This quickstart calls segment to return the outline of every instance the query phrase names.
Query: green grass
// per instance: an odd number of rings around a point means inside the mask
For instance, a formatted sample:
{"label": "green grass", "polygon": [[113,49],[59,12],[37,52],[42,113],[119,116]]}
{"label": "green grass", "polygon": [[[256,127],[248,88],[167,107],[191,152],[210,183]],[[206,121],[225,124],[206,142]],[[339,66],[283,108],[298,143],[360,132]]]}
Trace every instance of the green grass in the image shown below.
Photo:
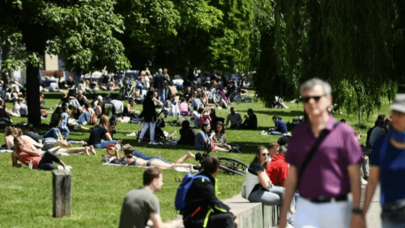
{"label": "green grass", "polygon": [[[130,190],[142,185],[142,176],[143,168],[127,167],[110,167],[101,165],[101,154],[106,154],[105,150],[98,150],[97,156],[74,155],[62,158],[65,163],[73,166],[72,175],[72,216],[68,218],[56,219],[52,217],[52,172],[34,171],[26,167],[20,168],[11,167],[10,154],[0,153],[0,227],[117,227],[124,195]],[[234,106],[244,116],[249,108],[253,109],[257,115],[259,126],[259,130],[227,130],[227,139],[230,144],[239,144],[244,148],[245,154],[214,153],[215,155],[235,158],[248,163],[253,159],[256,146],[265,145],[278,140],[278,136],[260,136],[258,132],[274,125],[271,119],[272,115],[279,115],[287,122],[301,115],[303,109],[302,104],[287,104],[291,109],[266,109],[262,103],[242,103]],[[194,151],[193,147],[179,146],[151,146],[134,142],[137,137],[129,137],[124,135],[140,129],[140,125],[134,124],[124,124],[118,123],[116,139],[122,138],[125,143],[130,143],[133,147],[150,156],[161,156],[170,161],[175,161],[188,151]],[[173,180],[181,177],[186,173],[179,173],[172,170],[163,170],[164,186],[156,195],[159,199],[161,207],[161,214],[164,222],[175,218],[174,199],[178,183]],[[224,199],[230,198],[240,192],[244,177],[219,174],[219,198]],[[70,133],[69,140],[88,140],[90,130],[80,132],[76,131]],[[353,126],[357,123],[357,115],[344,115],[336,115],[337,120],[343,118]],[[375,119],[380,112],[376,112],[368,121],[365,117],[363,121],[368,127],[372,126]],[[47,99],[46,106],[50,107],[58,103],[57,99]],[[180,127],[172,127],[167,124],[165,130],[171,133],[175,130],[179,131]],[[217,115],[225,118],[229,110],[217,110]],[[360,129],[362,133],[362,144],[365,144],[367,129]],[[388,103],[383,105],[381,113],[387,113]],[[13,118],[14,122],[25,122],[26,118]],[[50,115],[42,122],[49,123]],[[0,140],[0,144],[4,144],[4,136]],[[40,129],[40,133],[45,133],[46,129]],[[173,120],[173,117],[168,117],[168,121]],[[186,162],[197,163],[190,160]],[[140,104],[136,109],[141,109]],[[11,104],[6,105],[11,108]]]}

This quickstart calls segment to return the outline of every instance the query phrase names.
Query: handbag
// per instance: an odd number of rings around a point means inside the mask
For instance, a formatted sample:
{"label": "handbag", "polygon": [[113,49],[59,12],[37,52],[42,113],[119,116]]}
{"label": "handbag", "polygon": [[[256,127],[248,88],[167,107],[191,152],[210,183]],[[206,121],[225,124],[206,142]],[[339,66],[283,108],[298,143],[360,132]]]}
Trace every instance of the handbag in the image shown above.
{"label": "handbag", "polygon": [[[320,134],[318,138],[315,143],[306,157],[300,170],[299,171],[298,178],[298,182],[296,186],[297,190],[298,189],[300,182],[301,184],[301,179],[304,172],[308,164],[314,155],[317,150],[319,146],[326,137],[331,131],[327,130],[328,129],[323,129]],[[335,129],[339,122],[337,122],[334,124],[334,128],[331,130]]]}
{"label": "handbag", "polygon": [[390,223],[395,224],[404,224],[405,222],[405,199],[401,199],[391,203],[387,203],[383,205],[382,204],[382,209],[381,218],[389,221]]}

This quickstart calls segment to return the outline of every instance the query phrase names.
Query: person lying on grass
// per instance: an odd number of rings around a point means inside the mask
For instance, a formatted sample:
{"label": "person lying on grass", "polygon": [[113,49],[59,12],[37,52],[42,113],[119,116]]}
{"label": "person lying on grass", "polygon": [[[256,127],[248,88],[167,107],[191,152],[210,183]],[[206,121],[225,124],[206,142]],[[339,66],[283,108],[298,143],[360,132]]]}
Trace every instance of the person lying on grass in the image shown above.
{"label": "person lying on grass", "polygon": [[128,144],[127,144],[122,147],[123,153],[124,151],[124,156],[119,155],[119,151],[118,147],[115,147],[116,154],[114,155],[119,159],[125,161],[128,165],[132,166],[151,167],[170,168],[170,169],[178,167],[183,167],[192,168],[194,164],[183,163],[190,157],[195,159],[195,155],[190,152],[187,153],[174,163],[168,162],[167,161],[156,158],[150,158],[149,160],[145,160],[141,158],[135,156],[134,149]]}
{"label": "person lying on grass", "polygon": [[[42,156],[42,153],[34,147],[29,146],[28,144],[24,144],[23,140],[19,136],[14,139],[15,148],[12,154],[11,153],[12,165],[14,167],[21,167],[22,165],[17,163],[19,161],[33,169],[44,170],[53,170],[57,169],[62,170],[70,170],[73,168],[70,166],[68,166],[53,153],[54,152],[49,151],[45,152]],[[59,166],[53,165],[53,162],[60,164]]]}
{"label": "person lying on grass", "polygon": [[39,143],[40,141],[45,142],[52,143],[56,143],[57,145],[66,146],[70,146],[73,144],[70,142],[76,143],[80,143],[84,145],[88,143],[81,141],[69,141],[64,140],[60,131],[58,128],[52,128],[46,133],[42,136],[39,135],[36,131],[36,130],[32,124],[28,123],[29,124],[23,124],[22,127],[23,134],[27,135],[28,136],[34,140]]}
{"label": "person lying on grass", "polygon": [[[5,138],[7,150],[8,149],[14,150],[15,146],[14,142],[15,138],[20,138],[23,142],[23,143],[35,148],[36,149],[43,149],[41,150],[46,151],[48,150],[52,152],[68,153],[68,154],[72,153],[76,153],[83,152],[87,155],[90,155],[89,152],[95,155],[96,155],[96,152],[93,146],[79,147],[75,147],[64,149],[66,148],[62,148],[59,146],[55,146],[52,144],[47,144],[45,145],[37,143],[36,141],[29,137],[25,135],[22,135],[21,130],[17,128],[14,131],[9,128],[14,129],[10,126],[6,128],[5,133]],[[16,132],[15,134],[13,133]]]}

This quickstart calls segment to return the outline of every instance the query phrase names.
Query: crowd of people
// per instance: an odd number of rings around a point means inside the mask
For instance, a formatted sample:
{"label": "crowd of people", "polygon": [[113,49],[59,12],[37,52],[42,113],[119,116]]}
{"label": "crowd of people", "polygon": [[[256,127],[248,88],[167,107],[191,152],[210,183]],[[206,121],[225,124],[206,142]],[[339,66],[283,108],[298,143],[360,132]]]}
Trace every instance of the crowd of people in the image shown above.
{"label": "crowd of people", "polygon": [[[402,184],[396,181],[404,174],[405,144],[405,96],[399,94],[390,108],[391,116],[379,115],[373,128],[368,130],[366,145],[360,146],[361,133],[342,121],[337,121],[328,110],[332,103],[332,89],[328,83],[318,79],[311,79],[301,85],[300,90],[307,120],[295,127],[290,137],[286,123],[278,116],[271,117],[275,126],[269,130],[269,134],[282,136],[279,140],[258,148],[247,170],[240,194],[249,201],[281,206],[279,227],[365,227],[365,216],[378,183],[381,183],[382,224],[385,228],[405,226],[405,210],[404,203],[405,197]],[[22,124],[17,127],[7,126],[4,133],[7,149],[13,150],[11,157],[13,166],[20,167],[19,161],[33,169],[50,170],[59,169],[72,170],[56,154],[61,153],[73,153],[96,154],[95,148],[103,149],[110,145],[116,145],[115,160],[127,165],[170,168],[181,167],[192,168],[192,164],[184,163],[189,158],[196,159],[190,151],[173,164],[159,157],[150,157],[136,150],[129,144],[123,145],[123,140],[114,138],[117,122],[143,122],[138,138],[138,142],[148,141],[152,146],[159,143],[154,139],[159,117],[157,109],[174,116],[191,117],[182,121],[178,145],[193,145],[197,151],[226,152],[232,151],[232,145],[227,143],[226,129],[257,129],[258,121],[253,109],[249,109],[243,119],[233,106],[226,118],[217,117],[216,112],[217,108],[228,108],[227,96],[214,77],[206,88],[197,88],[195,77],[183,83],[183,92],[180,97],[167,91],[173,84],[166,68],[154,77],[147,71],[142,70],[140,80],[127,104],[121,100],[98,96],[91,103],[84,94],[89,92],[83,81],[76,92],[72,93],[73,79],[69,78],[67,91],[61,91],[62,97],[52,114],[49,130],[43,135],[38,134],[32,123]],[[217,198],[215,177],[219,171],[219,159],[213,155],[204,160],[202,171],[193,178],[185,197],[185,205],[181,211],[183,219],[163,224],[159,214],[159,202],[153,192],[160,190],[163,184],[163,173],[156,169],[145,169],[142,188],[130,191],[125,197],[120,218],[120,227],[144,227],[149,219],[155,227],[179,227],[182,223],[186,227],[234,227],[238,225],[238,215]],[[0,100],[0,119],[12,123],[11,116],[20,117],[28,116],[28,110],[18,90],[10,87],[6,100],[15,102],[13,110],[6,109],[4,100]],[[70,141],[69,136],[72,130],[88,129],[82,125],[93,125],[88,141]],[[217,85],[223,101],[218,106],[209,102],[207,91]],[[360,205],[362,187],[366,190],[364,207]],[[142,104],[142,112],[133,108],[137,103]],[[112,90],[119,89],[114,83],[108,82]],[[145,95],[139,99],[142,90],[146,90]],[[46,101],[41,93],[42,105]],[[349,201],[348,193],[352,195],[352,201]],[[72,144],[83,144],[72,148]],[[243,87],[246,80],[240,80]],[[194,129],[200,129],[197,134]]]}

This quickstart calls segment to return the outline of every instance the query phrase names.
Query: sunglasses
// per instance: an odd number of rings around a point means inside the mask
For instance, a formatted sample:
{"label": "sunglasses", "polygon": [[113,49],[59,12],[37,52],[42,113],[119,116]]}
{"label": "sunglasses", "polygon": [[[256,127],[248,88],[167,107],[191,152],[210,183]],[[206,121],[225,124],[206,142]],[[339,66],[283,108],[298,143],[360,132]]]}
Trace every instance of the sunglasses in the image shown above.
{"label": "sunglasses", "polygon": [[315,102],[318,102],[322,96],[323,97],[327,95],[323,95],[321,96],[317,96],[307,97],[303,97],[301,98],[303,103],[307,103],[312,99],[314,99]]}
{"label": "sunglasses", "polygon": [[262,156],[269,156],[269,154],[267,153],[263,153]]}

